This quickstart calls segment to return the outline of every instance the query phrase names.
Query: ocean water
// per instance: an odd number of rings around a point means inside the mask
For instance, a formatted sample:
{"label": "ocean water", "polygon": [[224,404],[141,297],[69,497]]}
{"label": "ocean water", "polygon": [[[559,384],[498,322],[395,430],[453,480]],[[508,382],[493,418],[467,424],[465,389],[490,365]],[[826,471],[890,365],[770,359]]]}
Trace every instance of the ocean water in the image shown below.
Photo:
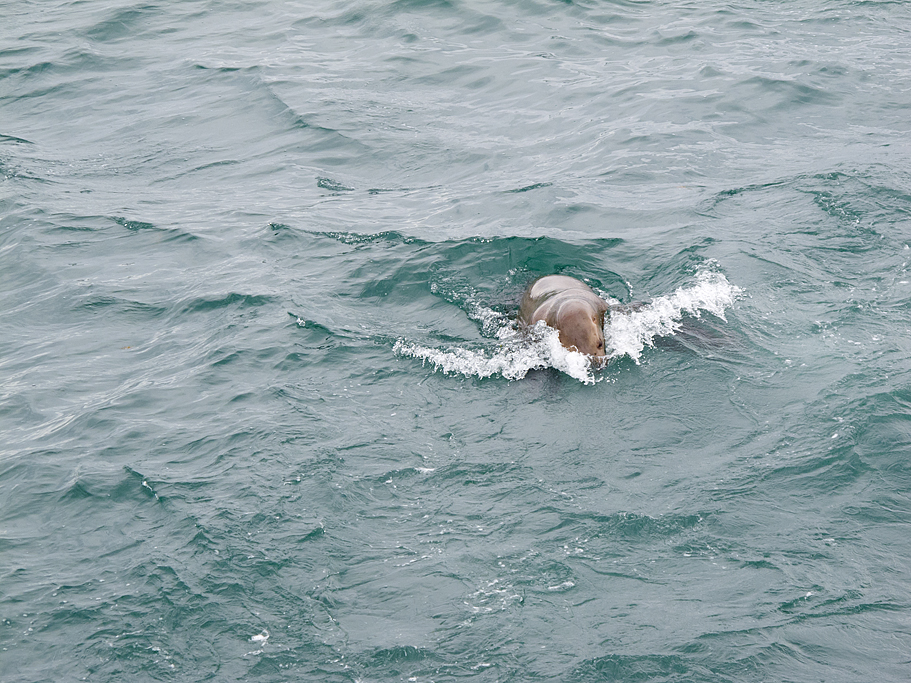
{"label": "ocean water", "polygon": [[[911,670],[911,3],[864,0],[556,0],[68,2],[27,0],[0,9],[0,681],[562,681],[908,681]],[[523,288],[549,272],[578,276],[621,308],[605,325],[610,359],[602,370],[563,350],[546,328],[523,336],[513,323]]]}

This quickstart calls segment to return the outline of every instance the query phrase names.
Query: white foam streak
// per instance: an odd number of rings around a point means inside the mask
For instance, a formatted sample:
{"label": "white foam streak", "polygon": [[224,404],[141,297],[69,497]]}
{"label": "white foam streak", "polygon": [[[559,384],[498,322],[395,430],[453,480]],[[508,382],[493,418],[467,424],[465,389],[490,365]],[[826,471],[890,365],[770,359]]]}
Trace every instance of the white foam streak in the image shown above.
{"label": "white foam streak", "polygon": [[447,350],[442,350],[398,340],[393,348],[396,353],[429,362],[446,374],[460,374],[482,378],[498,375],[511,380],[521,379],[531,370],[553,367],[588,385],[596,382],[588,358],[581,353],[569,351],[560,344],[558,332],[540,323],[529,330],[530,335],[520,335],[513,326],[505,326],[496,332],[502,343],[493,351],[464,349],[458,347]]}
{"label": "white foam streak", "polygon": [[[586,384],[594,384],[603,378],[594,372],[588,357],[580,353],[569,351],[560,344],[558,332],[541,323],[522,333],[501,314],[469,301],[470,316],[481,323],[486,333],[494,332],[499,340],[496,348],[478,350],[456,347],[443,350],[398,339],[393,349],[397,354],[420,359],[446,374],[458,374],[483,378],[498,375],[510,380],[522,379],[530,370],[554,368]],[[684,315],[699,317],[702,312],[708,312],[724,320],[724,310],[731,306],[741,290],[730,284],[724,275],[707,269],[699,270],[695,285],[679,288],[671,295],[657,298],[635,310],[611,313],[604,330],[608,358],[628,356],[638,363],[644,348],[653,345],[655,337],[673,335],[679,328]]]}
{"label": "white foam streak", "polygon": [[724,310],[731,306],[741,291],[738,287],[731,285],[723,274],[704,269],[698,272],[696,285],[678,288],[674,293],[666,297],[658,297],[637,310],[623,313],[612,313],[606,325],[605,335],[609,358],[628,356],[638,363],[645,346],[653,346],[655,337],[672,335],[678,330],[685,313],[699,318],[702,312],[708,312],[724,320]]}

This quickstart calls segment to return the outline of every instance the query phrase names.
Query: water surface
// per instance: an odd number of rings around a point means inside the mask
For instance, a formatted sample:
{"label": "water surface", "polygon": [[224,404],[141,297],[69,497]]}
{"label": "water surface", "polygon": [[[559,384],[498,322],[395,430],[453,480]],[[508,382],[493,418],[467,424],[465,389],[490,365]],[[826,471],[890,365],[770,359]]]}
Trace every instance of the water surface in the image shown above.
{"label": "water surface", "polygon": [[[0,679],[9,683],[68,680],[559,681],[904,681],[909,672],[911,561],[911,312],[911,145],[911,9],[902,2],[644,2],[123,2],[7,2],[0,26]],[[513,321],[523,288],[537,276],[556,272],[579,277],[617,304],[644,304],[607,322],[610,362],[596,372],[549,341],[518,337]]]}

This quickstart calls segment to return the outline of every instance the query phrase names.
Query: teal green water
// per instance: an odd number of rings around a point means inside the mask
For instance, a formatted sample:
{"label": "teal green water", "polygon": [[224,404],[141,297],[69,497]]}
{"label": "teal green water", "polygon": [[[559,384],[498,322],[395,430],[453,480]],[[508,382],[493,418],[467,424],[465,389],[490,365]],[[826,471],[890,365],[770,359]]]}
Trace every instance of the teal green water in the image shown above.
{"label": "teal green water", "polygon": [[[121,2],[7,2],[0,16],[0,682],[97,681],[904,681],[911,676],[911,178],[911,4],[873,1],[611,2]],[[594,372],[543,338],[522,338],[512,324],[523,288],[532,278],[557,271],[579,277],[616,302],[644,305],[608,321],[609,364]]]}

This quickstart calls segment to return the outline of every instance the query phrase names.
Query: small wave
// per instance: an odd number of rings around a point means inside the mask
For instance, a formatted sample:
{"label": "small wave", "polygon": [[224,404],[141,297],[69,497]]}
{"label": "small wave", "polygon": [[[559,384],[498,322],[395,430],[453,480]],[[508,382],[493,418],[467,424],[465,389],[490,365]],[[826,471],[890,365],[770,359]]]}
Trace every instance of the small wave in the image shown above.
{"label": "small wave", "polygon": [[456,304],[465,311],[468,317],[478,323],[481,327],[482,334],[486,336],[497,336],[508,335],[511,324],[506,314],[495,310],[482,304],[479,300],[477,293],[473,288],[458,288],[454,289],[435,282],[429,287],[432,293],[442,297],[451,303]]}
{"label": "small wave", "polygon": [[[495,348],[474,349],[458,347],[443,349],[425,346],[400,339],[394,344],[394,352],[403,356],[417,358],[446,374],[460,374],[483,379],[498,375],[510,380],[523,379],[530,370],[554,368],[586,384],[593,384],[604,379],[593,368],[587,356],[564,348],[560,343],[558,332],[541,322],[521,333],[515,323],[507,320],[503,314],[483,306],[473,300],[466,302],[469,316],[481,324],[485,332],[493,332],[498,340]],[[645,346],[653,346],[656,337],[673,335],[679,328],[685,315],[699,317],[705,311],[724,320],[724,312],[742,291],[728,282],[725,276],[706,267],[697,272],[695,284],[678,288],[672,295],[657,298],[641,306],[611,313],[605,325],[605,339],[608,360],[627,356],[638,363]],[[499,325],[498,329],[490,330],[494,325]]]}
{"label": "small wave", "polygon": [[418,358],[446,374],[460,374],[482,378],[498,375],[510,380],[522,379],[529,371],[537,369],[555,368],[586,384],[592,384],[597,381],[587,357],[580,353],[567,350],[560,343],[557,331],[546,326],[542,322],[529,329],[529,335],[522,334],[512,325],[501,328],[496,335],[501,339],[498,348],[494,350],[475,350],[456,347],[448,350],[442,350],[400,340],[394,345],[394,351],[400,355]]}
{"label": "small wave", "polygon": [[708,312],[725,321],[724,312],[741,293],[740,289],[730,283],[723,274],[705,267],[698,271],[695,285],[679,288],[671,295],[657,298],[637,309],[619,313],[612,313],[605,326],[605,344],[610,359],[628,356],[638,363],[645,346],[653,346],[656,337],[673,335],[679,328],[685,314],[699,318],[702,312]]}

